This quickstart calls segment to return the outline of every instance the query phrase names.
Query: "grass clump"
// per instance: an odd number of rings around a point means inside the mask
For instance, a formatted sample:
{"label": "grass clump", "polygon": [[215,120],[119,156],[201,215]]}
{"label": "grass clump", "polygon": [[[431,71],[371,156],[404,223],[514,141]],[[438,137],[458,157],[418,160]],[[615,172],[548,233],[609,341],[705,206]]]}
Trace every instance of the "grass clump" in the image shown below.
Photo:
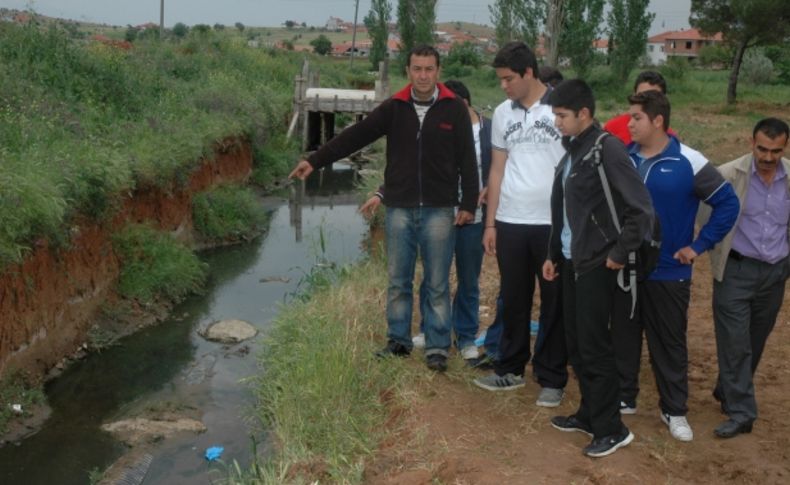
{"label": "grass clump", "polygon": [[193,220],[195,229],[202,238],[212,243],[249,240],[262,232],[268,219],[267,215],[253,191],[249,188],[234,186],[224,186],[198,194],[193,199]]}
{"label": "grass clump", "polygon": [[380,437],[387,412],[382,399],[393,386],[397,365],[382,365],[372,357],[373,335],[381,332],[380,306],[372,303],[382,298],[380,288],[387,288],[381,262],[370,261],[359,264],[351,270],[336,272],[338,278],[314,277],[308,286],[311,297],[306,300],[298,299],[278,316],[266,339],[260,362],[261,372],[255,382],[259,399],[258,415],[275,434],[278,445],[276,455],[267,465],[253,466],[252,477],[232,479],[236,483],[254,483],[277,477],[296,482],[310,477],[298,477],[301,469],[321,470],[321,477],[311,477],[329,483],[353,483],[361,481],[364,459],[373,452]]}
{"label": "grass clump", "polygon": [[124,297],[136,299],[144,303],[151,303],[161,298],[171,301],[178,301],[190,293],[198,291],[204,283],[207,272],[207,265],[201,261],[185,246],[166,234],[144,225],[130,225],[114,236],[113,244],[121,262],[121,272],[118,285],[119,293]]}
{"label": "grass clump", "polygon": [[[30,408],[45,402],[45,396],[41,385],[33,385],[20,373],[14,372],[8,374],[0,383],[0,434],[5,433],[11,420],[17,417],[25,417],[30,416]],[[14,410],[13,405],[21,405],[21,412]]]}

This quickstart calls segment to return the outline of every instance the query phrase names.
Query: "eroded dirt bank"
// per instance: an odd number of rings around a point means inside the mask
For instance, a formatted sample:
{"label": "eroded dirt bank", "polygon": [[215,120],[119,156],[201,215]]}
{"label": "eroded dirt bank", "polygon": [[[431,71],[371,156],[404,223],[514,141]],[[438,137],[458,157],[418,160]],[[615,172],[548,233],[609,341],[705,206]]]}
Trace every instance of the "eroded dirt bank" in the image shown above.
{"label": "eroded dirt bank", "polygon": [[222,182],[245,181],[252,171],[252,153],[249,141],[233,138],[216,145],[213,157],[204,159],[201,165],[189,176],[186,183],[168,190],[157,188],[140,188],[123,201],[121,210],[110,220],[102,223],[76,221],[71,230],[71,241],[67,248],[57,248],[45,241],[37,241],[33,250],[22,263],[11,267],[0,275],[0,377],[11,370],[20,370],[35,376],[44,374],[66,356],[73,354],[85,342],[87,332],[94,316],[113,291],[119,272],[118,260],[113,250],[111,239],[113,232],[124,224],[146,222],[174,234],[181,240],[190,241],[192,232],[192,198],[194,194]]}

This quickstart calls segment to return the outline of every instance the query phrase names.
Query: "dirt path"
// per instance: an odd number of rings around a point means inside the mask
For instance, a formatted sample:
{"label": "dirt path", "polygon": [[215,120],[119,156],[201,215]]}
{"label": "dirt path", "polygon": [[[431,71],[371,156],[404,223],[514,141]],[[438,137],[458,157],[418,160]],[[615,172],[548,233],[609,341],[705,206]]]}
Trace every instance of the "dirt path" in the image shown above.
{"label": "dirt path", "polygon": [[[583,457],[581,449],[590,439],[580,433],[561,433],[550,426],[549,419],[556,414],[570,414],[576,409],[579,397],[577,381],[572,376],[562,405],[554,410],[537,407],[534,403],[540,387],[530,382],[525,389],[503,393],[493,393],[476,388],[470,382],[479,372],[464,369],[456,358],[447,374],[441,376],[419,371],[408,393],[393,412],[392,436],[381,448],[366,469],[365,482],[376,484],[445,484],[662,483],[790,483],[790,424],[785,415],[790,388],[790,310],[785,304],[769,341],[755,381],[760,416],[752,433],[727,440],[714,438],[713,428],[725,418],[711,395],[717,372],[716,353],[710,305],[711,281],[708,257],[704,256],[696,265],[689,319],[690,382],[689,421],[695,433],[694,442],[682,443],[672,439],[658,416],[657,395],[645,348],[643,353],[638,415],[623,417],[637,438],[631,445],[609,457],[596,460]],[[494,258],[485,257],[481,303],[492,308],[498,285]],[[413,358],[413,365],[424,369],[421,358]],[[486,326],[494,316],[480,317]]]}

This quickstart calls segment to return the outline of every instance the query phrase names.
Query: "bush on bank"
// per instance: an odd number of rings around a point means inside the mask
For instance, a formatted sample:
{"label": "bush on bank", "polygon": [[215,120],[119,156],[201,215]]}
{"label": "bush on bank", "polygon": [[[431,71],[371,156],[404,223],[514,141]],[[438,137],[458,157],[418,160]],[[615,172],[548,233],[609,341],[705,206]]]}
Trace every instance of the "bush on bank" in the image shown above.
{"label": "bush on bank", "polygon": [[196,232],[205,240],[212,243],[232,242],[252,239],[262,231],[267,219],[267,215],[253,191],[248,188],[230,185],[218,187],[212,190],[197,194],[193,199],[193,221]]}
{"label": "bush on bank", "polygon": [[[293,76],[300,70],[301,59],[297,54],[248,48],[241,40],[196,32],[183,41],[142,40],[128,50],[83,38],[55,24],[45,26],[0,22],[0,271],[10,263],[20,261],[35,239],[42,237],[55,241],[67,242],[66,222],[78,213],[98,220],[116,211],[123,194],[149,186],[169,187],[186,181],[191,170],[200,163],[201,156],[212,154],[213,144],[229,136],[246,136],[252,141],[257,165],[263,164],[263,148],[273,136],[286,130],[293,89]],[[268,177],[282,176],[293,161],[268,168]],[[321,81],[329,84],[340,75],[330,67]]]}

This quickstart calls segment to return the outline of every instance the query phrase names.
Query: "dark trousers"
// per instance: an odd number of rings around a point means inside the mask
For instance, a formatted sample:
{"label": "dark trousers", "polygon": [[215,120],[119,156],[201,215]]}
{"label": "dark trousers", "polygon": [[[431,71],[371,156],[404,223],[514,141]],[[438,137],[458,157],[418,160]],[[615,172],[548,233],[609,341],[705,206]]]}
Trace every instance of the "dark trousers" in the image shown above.
{"label": "dark trousers", "polygon": [[530,326],[532,305],[536,276],[540,286],[540,328],[533,360],[533,370],[539,384],[544,387],[564,388],[567,383],[567,354],[561,312],[560,283],[546,281],[542,276],[542,266],[546,259],[551,226],[543,225],[510,224],[496,221],[497,236],[496,241],[497,260],[501,277],[500,293],[503,303],[503,329],[499,344],[499,359],[495,365],[495,372],[499,375],[510,373],[522,376],[531,356],[530,347]]}
{"label": "dark trousers", "polygon": [[571,261],[565,261],[561,270],[564,300],[563,307],[568,354],[570,362],[578,378],[582,399],[575,415],[582,423],[589,424],[596,438],[621,433],[624,427],[619,413],[619,385],[610,325],[616,287],[616,273],[602,265],[581,275],[575,275]]}
{"label": "dark trousers", "polygon": [[650,360],[659,394],[659,407],[661,411],[672,416],[683,416],[687,415],[688,385],[688,360],[687,339],[688,309],[690,298],[690,281],[655,281],[649,280],[639,284],[638,297],[641,301],[640,309],[650,356]]}
{"label": "dark trousers", "polygon": [[641,293],[638,288],[637,306],[631,318],[632,296],[618,287],[615,292],[611,328],[620,385],[620,400],[634,406],[639,392],[639,378],[641,362],[643,335],[643,325],[640,316]]}
{"label": "dark trousers", "polygon": [[722,282],[714,281],[713,290],[713,308],[719,370],[717,394],[722,397],[729,417],[738,422],[752,422],[758,417],[754,390],[753,375],[757,368],[767,340],[774,326],[783,300],[786,280],[788,275],[787,259],[771,264],[748,258],[735,259],[730,257],[727,262]]}

